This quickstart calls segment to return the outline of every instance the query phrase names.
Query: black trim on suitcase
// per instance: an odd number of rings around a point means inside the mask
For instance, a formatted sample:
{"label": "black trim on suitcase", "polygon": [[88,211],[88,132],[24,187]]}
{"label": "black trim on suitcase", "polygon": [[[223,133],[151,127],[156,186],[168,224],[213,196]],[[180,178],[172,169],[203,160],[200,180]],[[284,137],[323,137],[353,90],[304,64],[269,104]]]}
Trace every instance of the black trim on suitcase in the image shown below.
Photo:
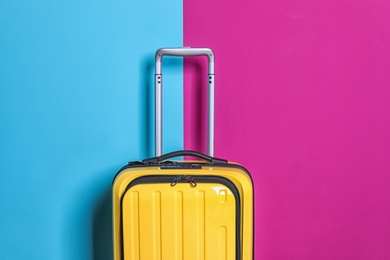
{"label": "black trim on suitcase", "polygon": [[[190,179],[192,179],[197,183],[216,183],[224,185],[229,188],[232,192],[236,201],[236,260],[240,260],[241,252],[241,221],[240,216],[241,206],[241,202],[238,190],[236,186],[229,179],[219,176],[197,175],[193,177],[186,175],[192,178],[182,178],[177,182],[187,182],[193,187]],[[136,178],[127,185],[126,189],[122,195],[120,201],[120,211],[121,209],[120,219],[121,259],[124,260],[123,222],[123,200],[128,190],[132,187],[139,184],[165,183],[172,185],[173,181],[179,176],[177,175],[150,175]]]}

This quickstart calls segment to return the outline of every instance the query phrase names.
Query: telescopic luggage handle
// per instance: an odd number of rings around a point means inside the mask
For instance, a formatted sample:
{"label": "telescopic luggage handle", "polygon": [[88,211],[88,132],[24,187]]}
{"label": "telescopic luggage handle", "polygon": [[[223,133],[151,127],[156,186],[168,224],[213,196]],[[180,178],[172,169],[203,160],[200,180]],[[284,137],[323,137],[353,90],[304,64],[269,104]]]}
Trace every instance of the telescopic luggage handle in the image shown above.
{"label": "telescopic luggage handle", "polygon": [[212,50],[208,48],[199,48],[183,47],[181,48],[161,48],[156,51],[155,59],[156,63],[155,68],[155,155],[159,157],[162,153],[162,60],[163,56],[208,56],[208,120],[207,143],[208,141],[207,151],[208,155],[212,157],[214,156],[214,74],[214,54]]}

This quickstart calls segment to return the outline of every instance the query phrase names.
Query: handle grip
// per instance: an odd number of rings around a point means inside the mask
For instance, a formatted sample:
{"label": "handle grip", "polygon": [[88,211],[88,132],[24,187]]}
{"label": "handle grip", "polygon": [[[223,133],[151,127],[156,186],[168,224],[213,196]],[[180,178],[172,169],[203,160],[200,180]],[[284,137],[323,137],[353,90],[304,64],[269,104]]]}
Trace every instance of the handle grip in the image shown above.
{"label": "handle grip", "polygon": [[182,156],[191,156],[199,158],[214,164],[215,163],[227,163],[227,160],[222,159],[213,157],[210,156],[196,151],[188,150],[179,150],[181,151],[177,151],[169,153],[159,156],[146,159],[142,161],[144,163],[157,164],[171,158]]}
{"label": "handle grip", "polygon": [[162,69],[161,64],[163,56],[167,55],[168,56],[207,56],[209,61],[209,65],[208,72],[210,74],[214,74],[214,55],[213,51],[209,48],[196,48],[186,47],[183,47],[179,48],[161,48],[156,51],[155,59],[156,61],[156,74],[160,74],[162,73]]}

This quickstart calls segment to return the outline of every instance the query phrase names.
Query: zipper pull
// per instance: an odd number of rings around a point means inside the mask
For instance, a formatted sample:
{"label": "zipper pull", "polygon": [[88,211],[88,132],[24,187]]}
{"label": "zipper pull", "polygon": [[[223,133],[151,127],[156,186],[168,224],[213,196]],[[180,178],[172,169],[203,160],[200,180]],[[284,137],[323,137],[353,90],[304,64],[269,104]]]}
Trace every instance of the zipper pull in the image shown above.
{"label": "zipper pull", "polygon": [[174,178],[171,183],[170,186],[174,186],[179,182],[183,180],[187,181],[190,185],[193,188],[197,186],[197,184],[195,180],[192,176],[179,175],[179,176],[174,177]]}
{"label": "zipper pull", "polygon": [[171,186],[173,187],[174,186],[180,181],[182,180],[182,176],[176,176],[172,181],[170,185]]}
{"label": "zipper pull", "polygon": [[188,182],[192,188],[196,187],[197,185],[196,181],[195,180],[192,176],[188,176],[187,178]]}

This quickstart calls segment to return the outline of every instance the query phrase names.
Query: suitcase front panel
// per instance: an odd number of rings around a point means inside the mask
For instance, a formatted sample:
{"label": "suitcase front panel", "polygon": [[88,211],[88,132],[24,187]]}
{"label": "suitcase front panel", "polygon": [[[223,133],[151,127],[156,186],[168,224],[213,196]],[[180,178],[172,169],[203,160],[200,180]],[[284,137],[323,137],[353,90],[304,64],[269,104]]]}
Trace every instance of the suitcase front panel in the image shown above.
{"label": "suitcase front panel", "polygon": [[[236,252],[236,259],[245,260],[254,260],[253,251],[253,185],[249,173],[242,167],[236,164],[220,165],[217,166],[213,165],[201,164],[202,167],[197,169],[162,169],[161,165],[151,166],[126,166],[121,169],[116,176],[113,183],[113,222],[114,244],[114,260],[124,260],[124,247],[127,248],[129,244],[123,245],[123,232],[130,232],[124,229],[122,222],[123,216],[122,203],[124,198],[124,194],[128,195],[126,191],[130,184],[141,178],[152,176],[159,177],[163,177],[168,175],[173,176],[189,174],[197,180],[206,176],[213,177],[221,177],[226,179],[233,183],[239,194],[239,198],[236,207],[241,209],[235,221],[241,223],[235,230],[239,230],[236,241],[239,245],[235,248],[239,248]],[[166,181],[164,187],[173,188],[168,185],[170,181]],[[201,184],[198,180],[198,186],[190,189],[198,189]],[[129,253],[127,253],[126,259],[131,259]],[[189,186],[188,182],[183,184]],[[153,248],[150,243],[149,248]],[[194,162],[188,162],[189,165]],[[136,260],[141,258],[132,258]],[[197,250],[193,249],[194,253]]]}
{"label": "suitcase front panel", "polygon": [[142,183],[131,186],[123,195],[121,204],[122,212],[122,245],[123,259],[142,260],[160,259],[167,260],[196,260],[200,259],[221,260],[233,260],[238,259],[240,249],[239,238],[239,201],[236,196],[236,191],[221,183],[197,183],[197,187],[193,187],[188,183],[178,183],[172,187],[168,181],[164,183]]}

